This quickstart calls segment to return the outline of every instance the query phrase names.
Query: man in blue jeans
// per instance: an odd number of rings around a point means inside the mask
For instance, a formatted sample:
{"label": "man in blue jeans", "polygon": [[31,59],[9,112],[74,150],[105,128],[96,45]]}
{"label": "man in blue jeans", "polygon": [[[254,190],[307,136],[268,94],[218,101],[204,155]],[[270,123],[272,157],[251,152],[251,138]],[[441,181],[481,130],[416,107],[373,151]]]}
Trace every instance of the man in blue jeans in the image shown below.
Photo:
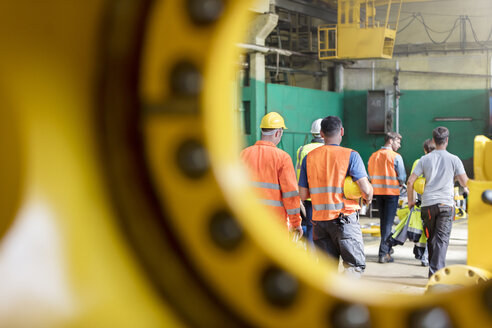
{"label": "man in blue jeans", "polygon": [[449,139],[449,130],[444,127],[438,127],[433,130],[433,137],[436,147],[434,151],[422,157],[416,166],[413,172],[408,179],[408,205],[410,210],[415,205],[415,201],[413,191],[413,185],[418,176],[423,175],[426,180],[426,183],[422,197],[421,215],[424,222],[424,232],[428,238],[427,242],[429,258],[429,277],[445,266],[445,260],[454,217],[454,180],[457,179],[461,186],[465,187],[465,192],[468,192],[467,186],[468,178],[461,161],[458,157],[446,151]]}
{"label": "man in blue jeans", "polygon": [[390,245],[387,241],[391,233],[392,228],[397,209],[400,192],[399,187],[405,183],[406,175],[402,156],[395,152],[400,148],[402,136],[395,132],[390,132],[385,134],[385,145],[380,149],[371,155],[368,165],[369,178],[374,189],[374,197],[377,203],[380,219],[381,240],[380,242],[378,263],[383,263],[394,262],[390,254],[392,250]]}

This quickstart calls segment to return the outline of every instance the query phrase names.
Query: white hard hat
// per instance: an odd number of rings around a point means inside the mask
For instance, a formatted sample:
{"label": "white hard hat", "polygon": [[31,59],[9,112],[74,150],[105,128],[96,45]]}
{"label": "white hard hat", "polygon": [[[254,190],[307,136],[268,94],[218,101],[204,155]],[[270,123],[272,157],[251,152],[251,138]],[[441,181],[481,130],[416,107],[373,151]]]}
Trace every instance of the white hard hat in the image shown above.
{"label": "white hard hat", "polygon": [[321,124],[322,120],[321,118],[316,120],[312,123],[311,129],[311,133],[319,135],[321,130]]}

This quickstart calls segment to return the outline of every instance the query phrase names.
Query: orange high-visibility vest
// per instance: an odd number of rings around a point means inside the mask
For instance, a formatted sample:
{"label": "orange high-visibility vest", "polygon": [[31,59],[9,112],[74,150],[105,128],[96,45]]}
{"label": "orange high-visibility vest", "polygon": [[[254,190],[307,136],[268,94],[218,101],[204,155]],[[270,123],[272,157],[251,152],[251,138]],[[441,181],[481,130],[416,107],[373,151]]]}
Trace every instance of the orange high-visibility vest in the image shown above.
{"label": "orange high-visibility vest", "polygon": [[350,200],[345,198],[343,192],[344,181],[347,175],[352,149],[331,145],[326,145],[317,148],[308,153],[306,161],[306,166],[310,197],[312,201],[313,213],[312,221],[324,221],[336,219],[340,214],[349,215],[360,209],[359,204],[357,200]]}
{"label": "orange high-visibility vest", "polygon": [[295,171],[290,156],[284,151],[276,147],[273,143],[265,141],[257,141],[254,145],[244,149],[241,153],[241,158],[250,170],[253,179],[253,185],[258,191],[261,198],[261,202],[273,209],[280,219],[285,223],[287,216],[289,219],[289,225],[293,227],[297,227],[301,225],[300,208],[300,200]]}
{"label": "orange high-visibility vest", "polygon": [[399,186],[398,175],[395,169],[395,159],[398,154],[392,150],[382,148],[371,155],[368,164],[369,178],[374,190],[374,195],[400,195]]}

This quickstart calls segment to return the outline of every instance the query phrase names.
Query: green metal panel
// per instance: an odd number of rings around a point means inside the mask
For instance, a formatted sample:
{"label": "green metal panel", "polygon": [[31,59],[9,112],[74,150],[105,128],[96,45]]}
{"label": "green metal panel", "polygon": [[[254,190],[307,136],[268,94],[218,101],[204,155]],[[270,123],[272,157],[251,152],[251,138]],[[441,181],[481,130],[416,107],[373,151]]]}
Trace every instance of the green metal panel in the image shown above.
{"label": "green metal panel", "polygon": [[[240,111],[243,117],[240,120],[242,127],[242,131],[245,137],[246,145],[253,145],[261,136],[259,130],[259,126],[262,118],[265,114],[265,83],[254,79],[250,79],[249,86],[242,87],[242,102]],[[249,112],[247,109],[245,105],[248,105]],[[249,134],[244,133],[249,130]]]}
{"label": "green metal panel", "polygon": [[286,125],[288,129],[284,131],[284,135],[279,147],[287,152],[292,157],[295,165],[295,155],[298,148],[302,145],[309,142],[312,138],[310,131],[311,125],[313,121],[319,118],[323,118],[329,115],[336,115],[343,119],[343,95],[339,93],[331,92],[274,84],[267,84],[267,112],[278,112],[284,117]]}
{"label": "green metal panel", "polygon": [[[441,90],[423,91],[414,90],[410,91],[403,91],[400,100],[400,132],[403,136],[402,147],[399,152],[403,158],[408,173],[414,160],[423,155],[422,144],[425,139],[432,137],[432,130],[438,126],[446,126],[450,131],[450,138],[448,150],[460,157],[463,161],[468,174],[472,176],[473,160],[473,140],[476,135],[487,133],[488,119],[489,94],[488,90]],[[377,150],[384,142],[382,135],[366,135],[366,91],[345,91],[344,96],[345,135],[343,144],[358,151],[366,164],[371,153]],[[471,117],[473,121],[447,122],[439,122],[434,119],[438,117]]]}

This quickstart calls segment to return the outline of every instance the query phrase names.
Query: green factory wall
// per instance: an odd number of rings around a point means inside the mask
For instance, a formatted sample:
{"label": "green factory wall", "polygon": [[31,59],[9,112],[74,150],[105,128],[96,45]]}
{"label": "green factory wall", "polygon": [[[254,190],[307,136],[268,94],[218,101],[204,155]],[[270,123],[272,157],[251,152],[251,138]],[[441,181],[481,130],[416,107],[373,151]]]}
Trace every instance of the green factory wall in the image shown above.
{"label": "green factory wall", "polygon": [[284,131],[284,135],[278,147],[284,150],[295,160],[296,152],[299,147],[309,142],[312,138],[310,131],[311,125],[314,120],[325,117],[329,115],[336,115],[343,118],[343,95],[338,93],[274,84],[267,84],[267,112],[271,112],[275,111],[281,114],[284,118],[288,129]]}
{"label": "green factory wall", "polygon": [[[295,165],[295,154],[298,147],[310,141],[312,137],[310,133],[311,124],[315,119],[325,117],[329,115],[335,115],[343,117],[343,94],[332,92],[274,84],[265,84],[260,82],[250,81],[249,86],[243,87],[242,100],[243,101],[242,108],[243,115],[242,123],[247,145],[252,145],[260,138],[259,131],[259,126],[262,118],[265,113],[274,111],[279,113],[284,117],[286,125],[288,129],[284,131],[284,135],[281,142],[278,147],[286,151],[292,158]],[[265,98],[261,94],[266,92]]]}
{"label": "green factory wall", "polygon": [[[465,165],[466,171],[470,177],[473,173],[473,140],[476,135],[486,134],[488,130],[489,112],[489,90],[444,90],[422,91],[412,90],[410,91],[403,91],[400,100],[400,133],[403,137],[402,147],[399,151],[403,158],[408,173],[414,160],[423,155],[422,144],[425,139],[432,137],[432,130],[438,126],[446,126],[450,131],[450,137],[448,150],[461,158]],[[366,91],[345,91],[344,96],[344,120],[345,134],[343,145],[357,150],[361,155],[366,165],[371,153],[378,149],[384,142],[382,135],[372,135],[366,134]],[[472,117],[472,121],[441,122],[433,120],[437,117]]]}

